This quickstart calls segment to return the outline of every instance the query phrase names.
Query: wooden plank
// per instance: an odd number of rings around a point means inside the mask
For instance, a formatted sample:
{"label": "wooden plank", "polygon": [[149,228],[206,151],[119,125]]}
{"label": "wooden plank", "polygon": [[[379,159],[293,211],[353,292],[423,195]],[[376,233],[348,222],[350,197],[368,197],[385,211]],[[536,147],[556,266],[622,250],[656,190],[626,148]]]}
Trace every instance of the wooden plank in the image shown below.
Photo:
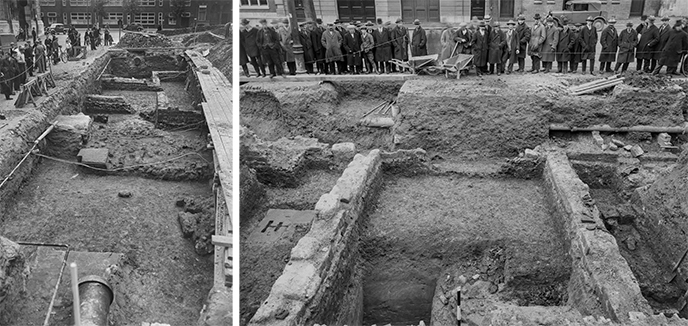
{"label": "wooden plank", "polygon": [[212,235],[212,239],[211,240],[214,245],[222,246],[225,247],[232,248],[232,238],[228,236]]}

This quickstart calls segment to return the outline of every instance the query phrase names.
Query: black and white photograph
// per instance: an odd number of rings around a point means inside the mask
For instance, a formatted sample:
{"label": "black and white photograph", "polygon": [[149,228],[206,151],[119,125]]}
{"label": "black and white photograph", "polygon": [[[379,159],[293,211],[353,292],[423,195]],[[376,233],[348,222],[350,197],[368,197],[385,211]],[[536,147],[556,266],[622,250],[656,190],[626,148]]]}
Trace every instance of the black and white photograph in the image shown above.
{"label": "black and white photograph", "polygon": [[239,326],[343,325],[438,326],[469,325],[688,325],[688,237],[686,170],[688,90],[688,0],[243,0],[239,2],[237,74],[239,114],[239,265]]}
{"label": "black and white photograph", "polygon": [[0,123],[0,326],[224,326],[233,324],[232,302],[234,266],[232,250],[233,154],[232,117],[233,0],[0,0]]}

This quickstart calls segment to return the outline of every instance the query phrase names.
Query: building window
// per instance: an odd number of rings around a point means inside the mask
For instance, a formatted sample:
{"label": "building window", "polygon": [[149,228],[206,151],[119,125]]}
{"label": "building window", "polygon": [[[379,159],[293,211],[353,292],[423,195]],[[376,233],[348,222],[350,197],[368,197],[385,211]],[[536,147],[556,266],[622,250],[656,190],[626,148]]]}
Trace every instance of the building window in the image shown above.
{"label": "building window", "polygon": [[56,0],[41,0],[40,4],[42,5],[40,6],[55,6],[56,4]]}
{"label": "building window", "polygon": [[[241,6],[263,7],[267,7],[269,5],[268,4],[267,0],[241,0],[240,5],[241,3]],[[542,1],[535,0],[535,3],[538,4],[538,2],[542,3],[540,2]]]}
{"label": "building window", "polygon": [[73,12],[69,15],[71,15],[71,24],[76,25],[89,25],[91,22],[91,13],[75,12]]}
{"label": "building window", "polygon": [[[534,4],[537,5],[538,5],[542,4],[542,0],[534,0]],[[244,0],[242,0],[243,3]]]}
{"label": "building window", "polygon": [[89,6],[91,5],[91,1],[89,0],[69,0],[70,7],[71,6]]}
{"label": "building window", "polygon": [[168,25],[176,25],[177,23],[177,21],[176,17],[169,17],[168,20]]}
{"label": "building window", "polygon": [[66,12],[64,14],[63,12],[62,23],[67,24],[68,20],[68,16]]}
{"label": "building window", "polygon": [[205,5],[204,5],[199,6],[199,7],[197,19],[199,21],[206,21],[207,15],[207,9]]}
{"label": "building window", "polygon": [[123,0],[108,0],[105,5],[106,6],[116,6],[120,7],[123,6]]}
{"label": "building window", "polygon": [[156,0],[139,0],[139,5],[142,6],[155,6],[156,4]]}
{"label": "building window", "polygon": [[63,7],[67,5],[66,2],[66,0],[62,0],[62,5]]}
{"label": "building window", "polygon": [[123,13],[119,12],[111,12],[106,14],[103,18],[103,23],[107,25],[112,25],[117,26],[118,22],[119,19],[123,19]]}
{"label": "building window", "polygon": [[151,26],[155,25],[156,16],[155,13],[142,13],[135,15],[135,17],[134,22],[142,25],[146,25]]}
{"label": "building window", "polygon": [[555,4],[555,0],[547,0],[547,4],[551,4],[551,5]]}
{"label": "building window", "polygon": [[50,24],[57,23],[57,18],[58,16],[56,12],[47,12],[46,15],[48,18],[48,23]]}
{"label": "building window", "polygon": [[163,7],[164,3],[164,1],[163,0],[159,0],[159,6],[162,7]]}
{"label": "building window", "polygon": [[191,13],[189,12],[183,12],[181,15],[181,17],[187,18],[191,17]]}
{"label": "building window", "polygon": [[158,14],[158,23],[161,27],[162,26],[164,22],[163,18],[163,14],[164,13],[160,12]]}

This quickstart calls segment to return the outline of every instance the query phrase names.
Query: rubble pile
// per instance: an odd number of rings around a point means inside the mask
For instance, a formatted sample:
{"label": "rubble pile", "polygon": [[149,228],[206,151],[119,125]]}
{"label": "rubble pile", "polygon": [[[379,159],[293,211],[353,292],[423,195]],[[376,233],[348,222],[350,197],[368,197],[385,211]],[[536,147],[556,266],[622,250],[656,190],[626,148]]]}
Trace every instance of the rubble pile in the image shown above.
{"label": "rubble pile", "polygon": [[625,78],[624,83],[632,87],[656,89],[667,87],[673,84],[668,76],[664,75],[654,75],[641,72],[627,72],[624,76]]}
{"label": "rubble pile", "polygon": [[172,47],[174,44],[169,38],[163,35],[159,34],[151,34],[136,32],[126,32],[120,39],[116,47],[123,48],[149,48]]}

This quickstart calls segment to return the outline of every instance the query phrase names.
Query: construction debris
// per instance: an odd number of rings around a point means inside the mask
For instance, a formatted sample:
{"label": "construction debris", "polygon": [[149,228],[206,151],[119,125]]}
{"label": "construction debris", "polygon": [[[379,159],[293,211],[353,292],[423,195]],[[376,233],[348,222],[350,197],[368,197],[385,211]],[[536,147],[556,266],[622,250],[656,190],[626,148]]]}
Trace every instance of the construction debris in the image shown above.
{"label": "construction debris", "polygon": [[105,113],[114,114],[128,114],[135,113],[135,111],[129,103],[121,96],[88,95],[87,95],[84,101],[84,113],[89,114],[101,114]]}
{"label": "construction debris", "polygon": [[168,37],[161,34],[152,34],[137,32],[127,32],[120,38],[116,47],[121,48],[149,48],[172,47],[174,44]]}
{"label": "construction debris", "polygon": [[614,76],[595,81],[586,83],[576,86],[570,88],[571,95],[582,95],[592,93],[601,90],[613,87],[617,85],[622,84],[625,78],[616,75]]}
{"label": "construction debris", "polygon": [[638,157],[644,154],[644,152],[642,148],[638,145],[636,144],[631,147],[630,151],[633,155],[634,157]]}

